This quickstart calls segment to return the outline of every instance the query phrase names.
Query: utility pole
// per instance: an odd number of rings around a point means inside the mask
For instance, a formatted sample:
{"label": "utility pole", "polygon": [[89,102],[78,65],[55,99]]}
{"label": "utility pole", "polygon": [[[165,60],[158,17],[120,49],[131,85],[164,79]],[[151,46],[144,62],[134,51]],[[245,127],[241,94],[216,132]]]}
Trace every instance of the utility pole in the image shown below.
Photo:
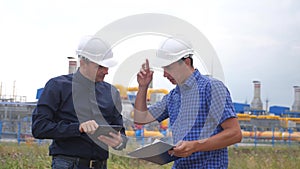
{"label": "utility pole", "polygon": [[13,83],[13,102],[17,101],[16,100],[16,90],[15,92],[16,88],[15,90],[16,86],[16,80],[14,80]]}
{"label": "utility pole", "polygon": [[270,114],[268,112],[268,106],[269,100],[270,99],[266,98],[266,106],[265,111],[266,109],[266,114]]}

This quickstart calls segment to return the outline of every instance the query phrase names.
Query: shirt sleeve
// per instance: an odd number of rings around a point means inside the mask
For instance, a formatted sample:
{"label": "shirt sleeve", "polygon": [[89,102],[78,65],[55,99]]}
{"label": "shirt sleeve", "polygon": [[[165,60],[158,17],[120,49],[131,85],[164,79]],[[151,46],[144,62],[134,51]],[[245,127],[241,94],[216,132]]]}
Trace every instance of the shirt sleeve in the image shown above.
{"label": "shirt sleeve", "polygon": [[82,135],[79,131],[79,122],[75,120],[63,120],[63,118],[56,118],[57,112],[61,111],[60,110],[61,100],[61,93],[60,86],[56,84],[55,80],[50,80],[46,84],[42,94],[32,115],[32,133],[35,138],[44,139],[60,139],[78,136]]}
{"label": "shirt sleeve", "polygon": [[[208,96],[210,96],[211,103],[210,101],[210,110],[215,109],[213,110],[217,110],[214,112],[219,112],[221,113],[220,116],[216,114],[220,114],[218,113],[213,113],[213,115],[219,121],[218,125],[220,125],[227,119],[236,117],[236,114],[234,110],[233,105],[231,98],[230,93],[228,89],[224,84],[224,83],[218,80],[212,80],[210,87],[210,91],[208,92],[212,93]],[[218,106],[217,107],[217,108],[214,107]]]}
{"label": "shirt sleeve", "polygon": [[234,108],[230,94],[230,93],[226,87],[227,94],[226,96],[226,100],[224,108],[224,112],[222,117],[220,121],[220,125],[221,124],[227,119],[232,118],[236,118],[237,116],[235,111]]}
{"label": "shirt sleeve", "polygon": [[152,105],[148,107],[148,110],[157,121],[160,122],[168,118],[169,116],[167,108],[167,98],[169,94],[168,94],[164,96],[161,101],[159,101]]}

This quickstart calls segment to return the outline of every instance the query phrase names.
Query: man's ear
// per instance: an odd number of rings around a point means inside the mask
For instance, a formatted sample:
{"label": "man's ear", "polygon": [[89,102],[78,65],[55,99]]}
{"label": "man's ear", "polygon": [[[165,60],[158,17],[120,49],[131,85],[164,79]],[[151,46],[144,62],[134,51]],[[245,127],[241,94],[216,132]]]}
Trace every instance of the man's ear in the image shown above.
{"label": "man's ear", "polygon": [[186,65],[191,66],[191,59],[190,58],[186,58],[184,61]]}

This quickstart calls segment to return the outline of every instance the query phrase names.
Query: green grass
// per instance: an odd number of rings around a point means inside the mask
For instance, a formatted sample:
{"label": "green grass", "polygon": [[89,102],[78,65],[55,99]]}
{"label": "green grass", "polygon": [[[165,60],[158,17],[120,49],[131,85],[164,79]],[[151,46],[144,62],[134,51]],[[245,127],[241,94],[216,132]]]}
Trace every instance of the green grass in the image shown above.
{"label": "green grass", "polygon": [[34,145],[21,144],[19,147],[17,143],[0,143],[0,168],[3,169],[42,169],[51,168],[51,159],[48,155],[48,146],[46,145],[42,146]]}
{"label": "green grass", "polygon": [[229,151],[229,159],[230,161],[229,168],[236,169],[240,168],[245,169],[294,169],[299,168],[300,164],[300,148],[298,144],[297,146],[293,146],[289,147],[287,146],[269,147],[271,146],[265,147],[246,147],[230,148]]}
{"label": "green grass", "polygon": [[[266,147],[240,147],[236,148],[232,147],[229,148],[229,162],[230,160],[229,168],[232,169],[281,169],[294,169],[300,167],[300,145],[290,147],[286,146]],[[43,169],[50,168],[51,164],[51,159],[48,155],[48,145],[25,144],[18,145],[15,143],[0,143],[0,169]],[[112,154],[111,153],[108,162],[108,169],[158,169],[156,168],[168,169],[172,167],[172,163],[162,166],[156,165],[142,160],[132,159]]]}

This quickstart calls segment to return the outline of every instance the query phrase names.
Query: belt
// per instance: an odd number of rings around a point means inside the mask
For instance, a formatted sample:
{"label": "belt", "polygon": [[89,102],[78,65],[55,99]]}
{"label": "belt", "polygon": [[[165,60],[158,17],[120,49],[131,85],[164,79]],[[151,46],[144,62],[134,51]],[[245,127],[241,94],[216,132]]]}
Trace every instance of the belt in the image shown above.
{"label": "belt", "polygon": [[69,156],[61,155],[56,155],[52,157],[54,157],[62,158],[63,159],[72,161],[76,164],[81,166],[85,166],[91,168],[99,168],[105,165],[106,165],[107,161],[108,160],[90,160],[82,158]]}

